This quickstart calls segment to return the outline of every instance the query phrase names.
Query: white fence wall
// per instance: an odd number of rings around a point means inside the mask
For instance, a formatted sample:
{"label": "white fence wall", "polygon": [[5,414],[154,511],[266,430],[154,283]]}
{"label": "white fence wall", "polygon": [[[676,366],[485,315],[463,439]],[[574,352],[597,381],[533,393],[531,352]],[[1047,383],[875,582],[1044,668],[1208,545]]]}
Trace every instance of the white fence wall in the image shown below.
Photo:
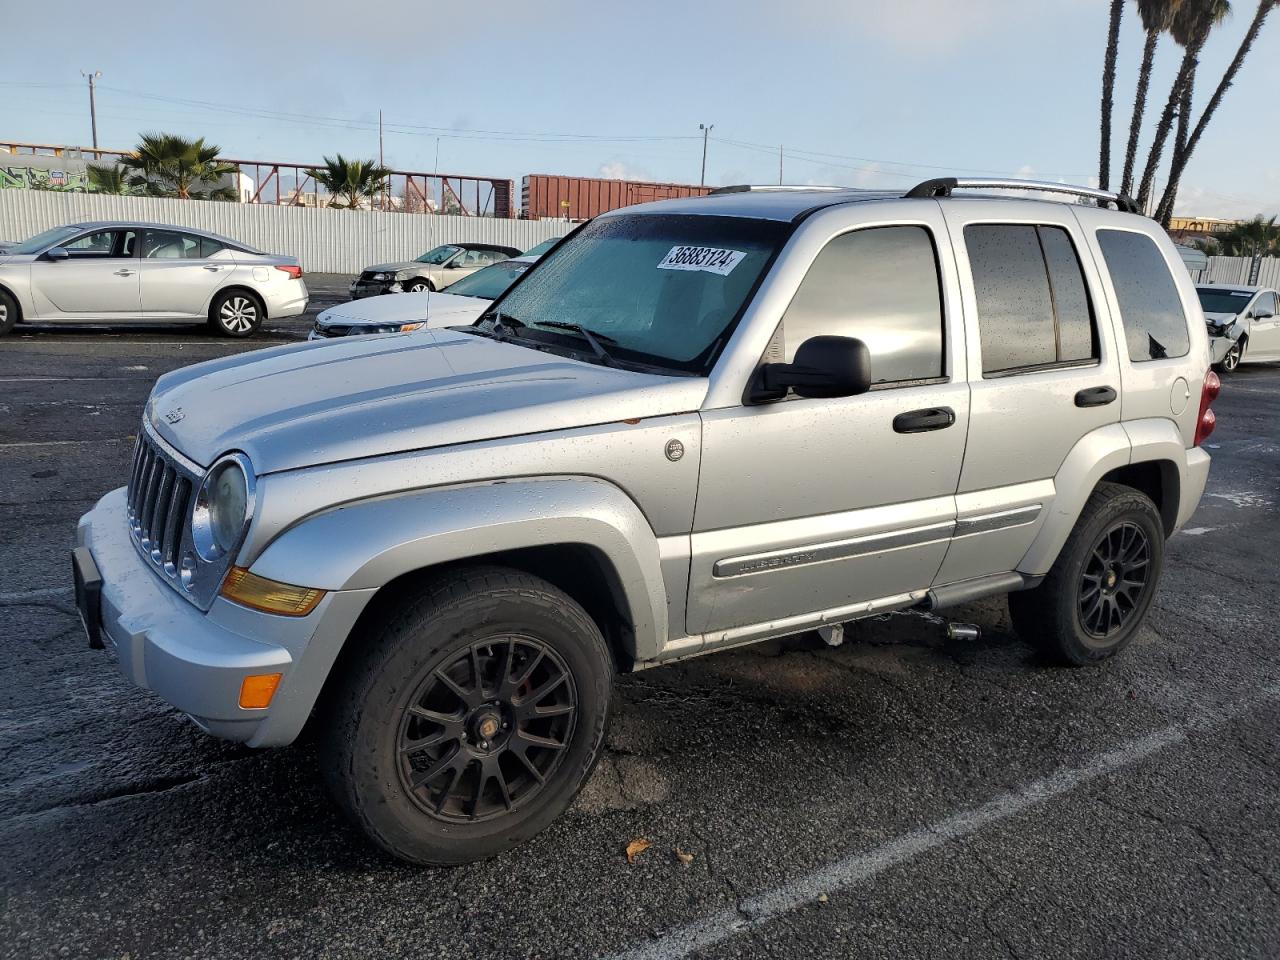
{"label": "white fence wall", "polygon": [[455,242],[491,242],[525,250],[546,239],[565,234],[573,225],[551,220],[536,221],[249,204],[8,189],[0,191],[0,239],[18,241],[57,225],[89,220],[131,220],[186,226],[211,231],[263,250],[298,257],[306,271],[354,273],[373,263],[412,259],[437,244]]}
{"label": "white fence wall", "polygon": [[[1225,283],[1246,284],[1249,279],[1252,260],[1246,257],[1227,257],[1216,256],[1210,257],[1208,269],[1202,272],[1198,280]],[[1256,283],[1260,286],[1276,288],[1280,286],[1280,258],[1262,258]]]}

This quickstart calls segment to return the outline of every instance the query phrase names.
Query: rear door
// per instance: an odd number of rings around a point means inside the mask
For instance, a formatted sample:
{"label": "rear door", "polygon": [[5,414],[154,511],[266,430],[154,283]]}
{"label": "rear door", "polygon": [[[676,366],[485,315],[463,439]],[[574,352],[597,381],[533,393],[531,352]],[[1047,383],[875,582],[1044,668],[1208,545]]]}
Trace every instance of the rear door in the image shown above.
{"label": "rear door", "polygon": [[140,265],[140,292],[143,315],[148,318],[196,319],[205,317],[208,303],[220,283],[236,266],[220,242],[179,231],[147,229],[143,238]]}
{"label": "rear door", "polygon": [[1249,342],[1246,356],[1252,360],[1280,359],[1280,317],[1277,317],[1277,297],[1274,291],[1263,291],[1256,299],[1251,309],[1252,317]]}
{"label": "rear door", "polygon": [[1119,364],[1115,348],[1097,315],[1106,301],[1083,232],[1069,205],[1014,203],[951,199],[942,204],[955,248],[966,319],[971,398],[969,433],[957,494],[957,534],[937,579],[942,584],[1015,569],[1050,510],[1055,493],[1054,479],[1069,452],[1090,432],[1120,421]]}
{"label": "rear door", "polygon": [[62,245],[69,255],[65,260],[37,260],[31,264],[32,295],[39,319],[102,319],[135,318],[139,315],[139,274],[137,256],[137,231],[115,228],[88,232]]}

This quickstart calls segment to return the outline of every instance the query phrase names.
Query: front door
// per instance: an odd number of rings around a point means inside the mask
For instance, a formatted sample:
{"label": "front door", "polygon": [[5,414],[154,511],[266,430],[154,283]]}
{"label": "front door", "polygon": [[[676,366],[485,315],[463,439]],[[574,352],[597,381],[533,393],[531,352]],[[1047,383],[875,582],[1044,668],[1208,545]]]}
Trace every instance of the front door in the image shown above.
{"label": "front door", "polygon": [[776,402],[703,411],[702,461],[692,537],[687,627],[690,635],[729,630],[868,603],[902,605],[904,594],[921,593],[932,584],[951,537],[955,514],[954,498],[968,426],[969,407],[960,319],[952,314],[954,276],[946,233],[936,201],[919,201],[904,221],[876,222],[874,210],[860,212],[861,203],[835,209],[811,224],[822,245],[810,263],[793,267],[781,260],[774,273],[803,275],[762,360],[790,361],[801,341],[823,334],[861,338],[869,347],[874,389],[859,396],[831,399],[790,397]]}
{"label": "front door", "polygon": [[141,303],[144,316],[157,319],[164,318],[184,319],[205,317],[209,301],[219,284],[237,266],[223,251],[222,245],[211,239],[175,231],[149,229],[145,232],[140,263],[141,279]]}
{"label": "front door", "polygon": [[1277,315],[1277,295],[1271,291],[1263,291],[1257,298],[1251,308],[1252,318],[1250,326],[1250,337],[1246,354],[1249,359],[1258,360],[1271,360],[1280,359],[1280,319]]}
{"label": "front door", "polygon": [[103,229],[86,233],[62,245],[69,257],[60,260],[37,259],[31,266],[31,288],[38,319],[103,319],[136,318],[140,311],[136,231],[123,229]]}

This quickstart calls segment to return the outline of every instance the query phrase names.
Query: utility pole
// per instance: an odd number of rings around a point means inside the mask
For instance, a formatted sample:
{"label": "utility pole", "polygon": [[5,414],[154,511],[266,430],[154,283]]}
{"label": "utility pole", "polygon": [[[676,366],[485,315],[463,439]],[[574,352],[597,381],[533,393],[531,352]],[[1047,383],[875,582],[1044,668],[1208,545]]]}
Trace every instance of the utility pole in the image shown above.
{"label": "utility pole", "polygon": [[700,185],[705,185],[706,160],[707,156],[707,144],[710,131],[714,128],[714,124],[706,125],[700,123],[698,128],[704,132],[704,140],[702,156],[702,164]]}
{"label": "utility pole", "polygon": [[[379,132],[379,168],[385,169],[383,142],[383,116],[381,108],[379,114],[378,128]],[[384,211],[386,207],[386,180],[383,178],[381,191],[382,196],[380,206]]]}
{"label": "utility pole", "polygon": [[95,71],[91,72],[81,71],[82,76],[86,77],[88,81],[90,110],[91,116],[92,144],[95,151],[98,147],[98,139],[96,123],[95,81],[102,76],[101,71]]}

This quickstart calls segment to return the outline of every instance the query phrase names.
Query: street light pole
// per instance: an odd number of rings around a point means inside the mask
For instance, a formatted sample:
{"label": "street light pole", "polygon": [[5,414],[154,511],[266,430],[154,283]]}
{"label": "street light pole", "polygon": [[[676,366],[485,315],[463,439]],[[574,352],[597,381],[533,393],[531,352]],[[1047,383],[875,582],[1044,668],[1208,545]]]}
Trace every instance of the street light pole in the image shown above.
{"label": "street light pole", "polygon": [[98,147],[98,139],[96,123],[95,81],[102,76],[101,71],[87,72],[81,71],[82,75],[88,79],[89,98],[91,117],[92,144],[95,151]]}
{"label": "street light pole", "polygon": [[706,160],[707,156],[707,144],[710,131],[714,128],[714,124],[706,125],[700,123],[698,128],[704,132],[704,140],[702,156],[702,163],[700,185],[705,185]]}

